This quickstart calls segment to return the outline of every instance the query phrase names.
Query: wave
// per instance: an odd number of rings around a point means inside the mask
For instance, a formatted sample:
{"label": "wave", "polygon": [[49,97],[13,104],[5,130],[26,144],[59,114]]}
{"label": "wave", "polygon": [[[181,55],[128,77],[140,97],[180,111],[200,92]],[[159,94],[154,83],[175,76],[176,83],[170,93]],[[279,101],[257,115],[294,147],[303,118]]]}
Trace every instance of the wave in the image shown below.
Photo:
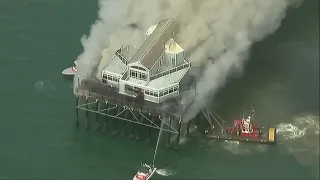
{"label": "wave", "polygon": [[308,136],[313,135],[318,135],[319,133],[319,117],[315,116],[308,116],[304,117],[298,117],[294,118],[294,122],[292,124],[290,123],[281,123],[277,125],[277,135],[281,137],[281,136],[286,140],[292,140],[304,137],[306,134],[306,132]]}
{"label": "wave", "polygon": [[278,140],[282,146],[280,147],[285,147],[285,152],[291,154],[296,158],[299,163],[310,167],[312,172],[318,177],[319,171],[319,160],[318,162],[319,156],[319,116],[306,115],[306,116],[293,117],[293,123],[281,123],[277,125],[277,134]]}

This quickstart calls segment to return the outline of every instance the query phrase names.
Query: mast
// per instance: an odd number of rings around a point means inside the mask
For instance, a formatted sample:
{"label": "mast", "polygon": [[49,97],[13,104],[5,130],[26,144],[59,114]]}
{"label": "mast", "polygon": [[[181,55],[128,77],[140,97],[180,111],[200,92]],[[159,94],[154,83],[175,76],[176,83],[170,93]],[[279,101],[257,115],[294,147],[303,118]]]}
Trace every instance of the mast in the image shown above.
{"label": "mast", "polygon": [[158,137],[156,147],[154,153],[153,162],[152,163],[152,167],[154,167],[156,155],[159,143],[160,137],[162,131],[162,127],[163,123],[161,120],[161,127],[160,128]]}

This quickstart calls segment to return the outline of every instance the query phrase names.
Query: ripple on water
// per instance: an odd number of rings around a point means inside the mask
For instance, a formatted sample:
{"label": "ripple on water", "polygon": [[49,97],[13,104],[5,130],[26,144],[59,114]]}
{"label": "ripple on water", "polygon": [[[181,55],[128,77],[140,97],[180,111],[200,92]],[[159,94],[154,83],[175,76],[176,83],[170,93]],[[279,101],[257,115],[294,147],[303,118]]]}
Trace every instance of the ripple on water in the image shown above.
{"label": "ripple on water", "polygon": [[56,87],[49,81],[39,81],[35,82],[35,87],[38,91],[43,92],[48,91],[52,91],[56,90]]}
{"label": "ripple on water", "polygon": [[231,141],[225,140],[222,144],[222,148],[223,148],[228,151],[234,154],[248,154],[250,153],[250,149],[243,144],[242,144],[238,141]]}

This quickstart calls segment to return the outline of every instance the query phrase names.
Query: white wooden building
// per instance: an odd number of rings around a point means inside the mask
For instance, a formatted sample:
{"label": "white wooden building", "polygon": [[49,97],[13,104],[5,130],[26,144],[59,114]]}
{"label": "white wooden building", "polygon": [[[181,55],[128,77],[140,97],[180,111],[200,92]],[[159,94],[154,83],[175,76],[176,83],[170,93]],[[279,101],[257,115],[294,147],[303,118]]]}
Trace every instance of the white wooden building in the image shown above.
{"label": "white wooden building", "polygon": [[[119,49],[115,51],[115,53],[103,69],[101,73],[103,83],[110,86],[116,87],[119,89],[119,93],[131,96],[137,96],[137,92],[144,93],[144,99],[152,102],[159,103],[176,96],[179,96],[179,85],[181,80],[185,75],[191,66],[189,60],[184,55],[184,51],[174,40],[179,31],[180,26],[174,19],[167,19],[159,22],[159,24],[152,26],[147,30],[145,42],[136,50],[127,46],[123,46]],[[106,57],[102,51],[102,58]]]}

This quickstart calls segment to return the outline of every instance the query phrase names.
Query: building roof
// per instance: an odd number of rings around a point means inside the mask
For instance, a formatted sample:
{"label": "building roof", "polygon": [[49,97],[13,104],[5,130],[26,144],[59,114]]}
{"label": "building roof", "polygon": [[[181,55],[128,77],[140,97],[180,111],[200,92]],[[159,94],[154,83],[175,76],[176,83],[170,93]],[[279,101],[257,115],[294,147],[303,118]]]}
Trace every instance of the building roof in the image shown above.
{"label": "building roof", "polygon": [[113,56],[110,62],[104,67],[103,71],[104,73],[108,73],[111,74],[109,73],[115,74],[119,76],[121,76],[126,70],[127,66],[120,61],[122,60],[120,60],[115,56]]}
{"label": "building roof", "polygon": [[127,63],[129,62],[129,61],[134,55],[137,50],[138,49],[134,46],[126,45],[128,46],[123,46],[120,48],[116,50],[115,54],[117,54],[117,53],[123,57],[123,59],[124,57]]}
{"label": "building roof", "polygon": [[179,23],[175,21],[172,19],[161,20],[160,22],[156,27],[154,31],[148,36],[146,40],[138,50],[135,54],[130,61],[130,63],[134,63],[138,62],[145,67],[150,70],[164,51],[165,51],[165,44],[168,40],[172,38],[173,39],[178,33],[180,28]]}
{"label": "building roof", "polygon": [[179,83],[181,79],[182,79],[189,69],[190,68],[185,68],[178,71],[172,73],[155,79],[150,81],[147,86],[148,87],[156,89],[161,89],[176,83]]}

